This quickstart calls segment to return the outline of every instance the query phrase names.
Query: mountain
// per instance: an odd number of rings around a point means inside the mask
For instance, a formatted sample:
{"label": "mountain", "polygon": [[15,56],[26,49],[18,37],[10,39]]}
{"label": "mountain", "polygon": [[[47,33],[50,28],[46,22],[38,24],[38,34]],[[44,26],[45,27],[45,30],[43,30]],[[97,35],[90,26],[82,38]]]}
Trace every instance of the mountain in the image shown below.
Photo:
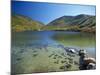
{"label": "mountain", "polygon": [[41,28],[44,24],[40,22],[33,20],[31,18],[21,15],[13,14],[12,16],[11,23],[12,27],[11,25],[13,33],[14,31],[17,32],[23,31],[27,31],[40,30]]}
{"label": "mountain", "polygon": [[61,25],[59,26],[63,25],[61,26],[65,25],[63,26],[68,25],[86,25],[95,24],[95,16],[88,15],[80,14],[81,15],[73,16],[63,16],[54,20],[47,25],[58,25],[56,26]]}
{"label": "mountain", "polygon": [[54,20],[48,24],[47,25],[59,26],[63,26],[67,25],[71,22],[74,17],[72,16],[63,16]]}
{"label": "mountain", "polygon": [[95,32],[96,24],[96,17],[94,16],[82,14],[75,16],[63,16],[54,20],[48,24],[47,24],[46,28],[49,29],[60,30],[58,29],[63,30],[76,30],[83,31],[87,31],[91,32],[91,31]]}
{"label": "mountain", "polygon": [[38,21],[33,20],[30,18],[22,15],[14,14],[12,16],[11,23],[12,27],[11,25],[12,29],[13,32],[30,31],[38,31],[43,30],[41,31],[46,30],[52,30],[67,31],[75,31],[90,32],[95,32],[96,28],[96,17],[94,16],[82,14],[75,16],[63,16],[56,19],[46,25],[45,25],[42,23]]}

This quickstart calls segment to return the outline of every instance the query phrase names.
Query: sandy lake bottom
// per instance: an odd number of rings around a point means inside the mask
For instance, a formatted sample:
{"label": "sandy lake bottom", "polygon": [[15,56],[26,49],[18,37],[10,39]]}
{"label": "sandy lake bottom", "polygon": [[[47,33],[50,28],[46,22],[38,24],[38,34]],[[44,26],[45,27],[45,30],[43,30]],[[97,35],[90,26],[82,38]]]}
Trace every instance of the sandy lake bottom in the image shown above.
{"label": "sandy lake bottom", "polygon": [[95,35],[93,34],[85,34],[77,32],[73,33],[74,32],[58,32],[48,31],[45,31],[41,32],[26,32],[16,33],[12,34],[12,39],[11,56],[11,70],[13,74],[17,74],[32,73],[49,72],[72,71],[74,70],[75,71],[79,70],[79,56],[76,54],[71,53],[66,51],[64,48],[69,47],[69,48],[82,49],[86,49],[90,56],[95,58]]}

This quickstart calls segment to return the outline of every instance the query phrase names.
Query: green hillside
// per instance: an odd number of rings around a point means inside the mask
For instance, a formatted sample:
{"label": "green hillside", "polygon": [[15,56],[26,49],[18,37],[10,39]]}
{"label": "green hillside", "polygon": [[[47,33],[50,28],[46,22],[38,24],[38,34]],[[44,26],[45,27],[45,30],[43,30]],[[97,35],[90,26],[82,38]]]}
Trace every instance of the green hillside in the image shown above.
{"label": "green hillside", "polygon": [[80,14],[82,15],[72,16],[63,16],[54,20],[46,25],[45,25],[42,23],[31,19],[31,18],[21,15],[12,15],[12,22],[11,20],[12,27],[12,31],[14,32],[29,31],[33,31],[48,30],[52,30],[67,31],[75,31],[90,32],[95,32],[96,28],[96,18],[95,16]]}
{"label": "green hillside", "polygon": [[20,15],[12,15],[12,22],[11,20],[12,29],[13,33],[15,30],[16,32],[25,31],[31,31],[35,30],[39,31],[43,25],[44,24],[37,21],[35,21],[28,17]]}
{"label": "green hillside", "polygon": [[95,16],[80,14],[82,15],[72,16],[63,16],[59,18],[58,18],[51,22],[46,26],[45,25],[44,29],[51,30],[67,30],[80,31],[93,32],[95,32],[96,24],[96,17]]}

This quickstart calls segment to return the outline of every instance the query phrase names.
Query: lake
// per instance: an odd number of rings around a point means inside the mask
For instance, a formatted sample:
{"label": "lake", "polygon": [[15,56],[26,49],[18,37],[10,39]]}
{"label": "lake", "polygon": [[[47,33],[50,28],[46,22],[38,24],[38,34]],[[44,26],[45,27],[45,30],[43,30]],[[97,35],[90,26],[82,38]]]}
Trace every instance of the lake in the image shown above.
{"label": "lake", "polygon": [[[25,32],[20,32],[12,33],[12,43],[11,52],[12,58],[11,62],[12,68],[12,73],[19,73],[17,74],[26,73],[49,72],[61,71],[74,70],[78,70],[78,66],[74,65],[72,65],[72,67],[65,70],[66,69],[61,69],[61,66],[65,65],[65,63],[59,63],[62,62],[64,60],[65,60],[68,65],[68,62],[70,62],[65,59],[70,58],[68,59],[72,58],[73,60],[75,59],[74,57],[69,57],[66,53],[60,46],[68,47],[72,48],[81,49],[85,49],[87,51],[88,55],[88,56],[96,58],[96,48],[95,43],[96,45],[95,38],[96,40],[95,35],[94,33],[77,32],[60,31],[29,31]],[[78,58],[77,56],[77,60],[78,62]],[[55,58],[53,57],[54,55],[55,57]],[[59,59],[58,57],[59,55]]]}

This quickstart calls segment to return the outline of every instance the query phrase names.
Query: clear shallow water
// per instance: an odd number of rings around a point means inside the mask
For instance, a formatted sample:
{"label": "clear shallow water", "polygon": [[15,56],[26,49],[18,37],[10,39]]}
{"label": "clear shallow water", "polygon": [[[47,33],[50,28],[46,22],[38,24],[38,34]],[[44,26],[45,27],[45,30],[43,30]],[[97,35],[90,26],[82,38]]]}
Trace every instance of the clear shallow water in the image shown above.
{"label": "clear shallow water", "polygon": [[[57,47],[59,45],[63,45],[65,47],[70,47],[80,49],[86,49],[89,55],[90,56],[95,58],[95,49],[96,51],[95,44],[95,34],[89,33],[72,32],[62,31],[41,31],[39,32],[36,31],[32,32],[22,32],[12,33],[12,48],[11,46],[12,50],[11,52],[12,56],[12,68],[13,72],[20,73],[28,73],[37,72],[58,71],[62,71],[64,70],[59,70],[59,67],[65,64],[62,64],[56,65],[52,62],[56,60],[49,58],[47,57],[51,54],[52,56],[52,53],[57,55],[59,56],[63,53],[65,53],[65,51],[61,49],[63,48]],[[64,56],[63,58],[59,59],[60,62],[62,59],[66,59],[65,58]],[[76,70],[76,66],[75,68],[72,70]],[[58,62],[58,59],[56,59],[57,60]],[[38,57],[35,57],[36,56]]]}
{"label": "clear shallow water", "polygon": [[92,57],[95,57],[96,48],[95,45],[96,45],[95,38],[95,34],[91,33],[87,33],[73,32],[59,32],[57,33],[52,37],[57,41],[57,42],[66,46],[79,49],[83,49],[87,50],[88,54]]}
{"label": "clear shallow water", "polygon": [[13,35],[12,38],[12,47],[15,46],[21,46],[19,47],[24,46],[40,46],[38,47],[42,46],[53,45],[51,46],[59,45],[63,45],[67,47],[78,48],[82,49],[86,49],[89,53],[91,56],[92,54],[94,58],[95,56],[95,50],[96,52],[95,48],[96,50],[95,45],[95,34],[91,33],[86,33],[74,32],[58,31],[42,31],[40,32],[20,32],[15,34],[11,34]]}

